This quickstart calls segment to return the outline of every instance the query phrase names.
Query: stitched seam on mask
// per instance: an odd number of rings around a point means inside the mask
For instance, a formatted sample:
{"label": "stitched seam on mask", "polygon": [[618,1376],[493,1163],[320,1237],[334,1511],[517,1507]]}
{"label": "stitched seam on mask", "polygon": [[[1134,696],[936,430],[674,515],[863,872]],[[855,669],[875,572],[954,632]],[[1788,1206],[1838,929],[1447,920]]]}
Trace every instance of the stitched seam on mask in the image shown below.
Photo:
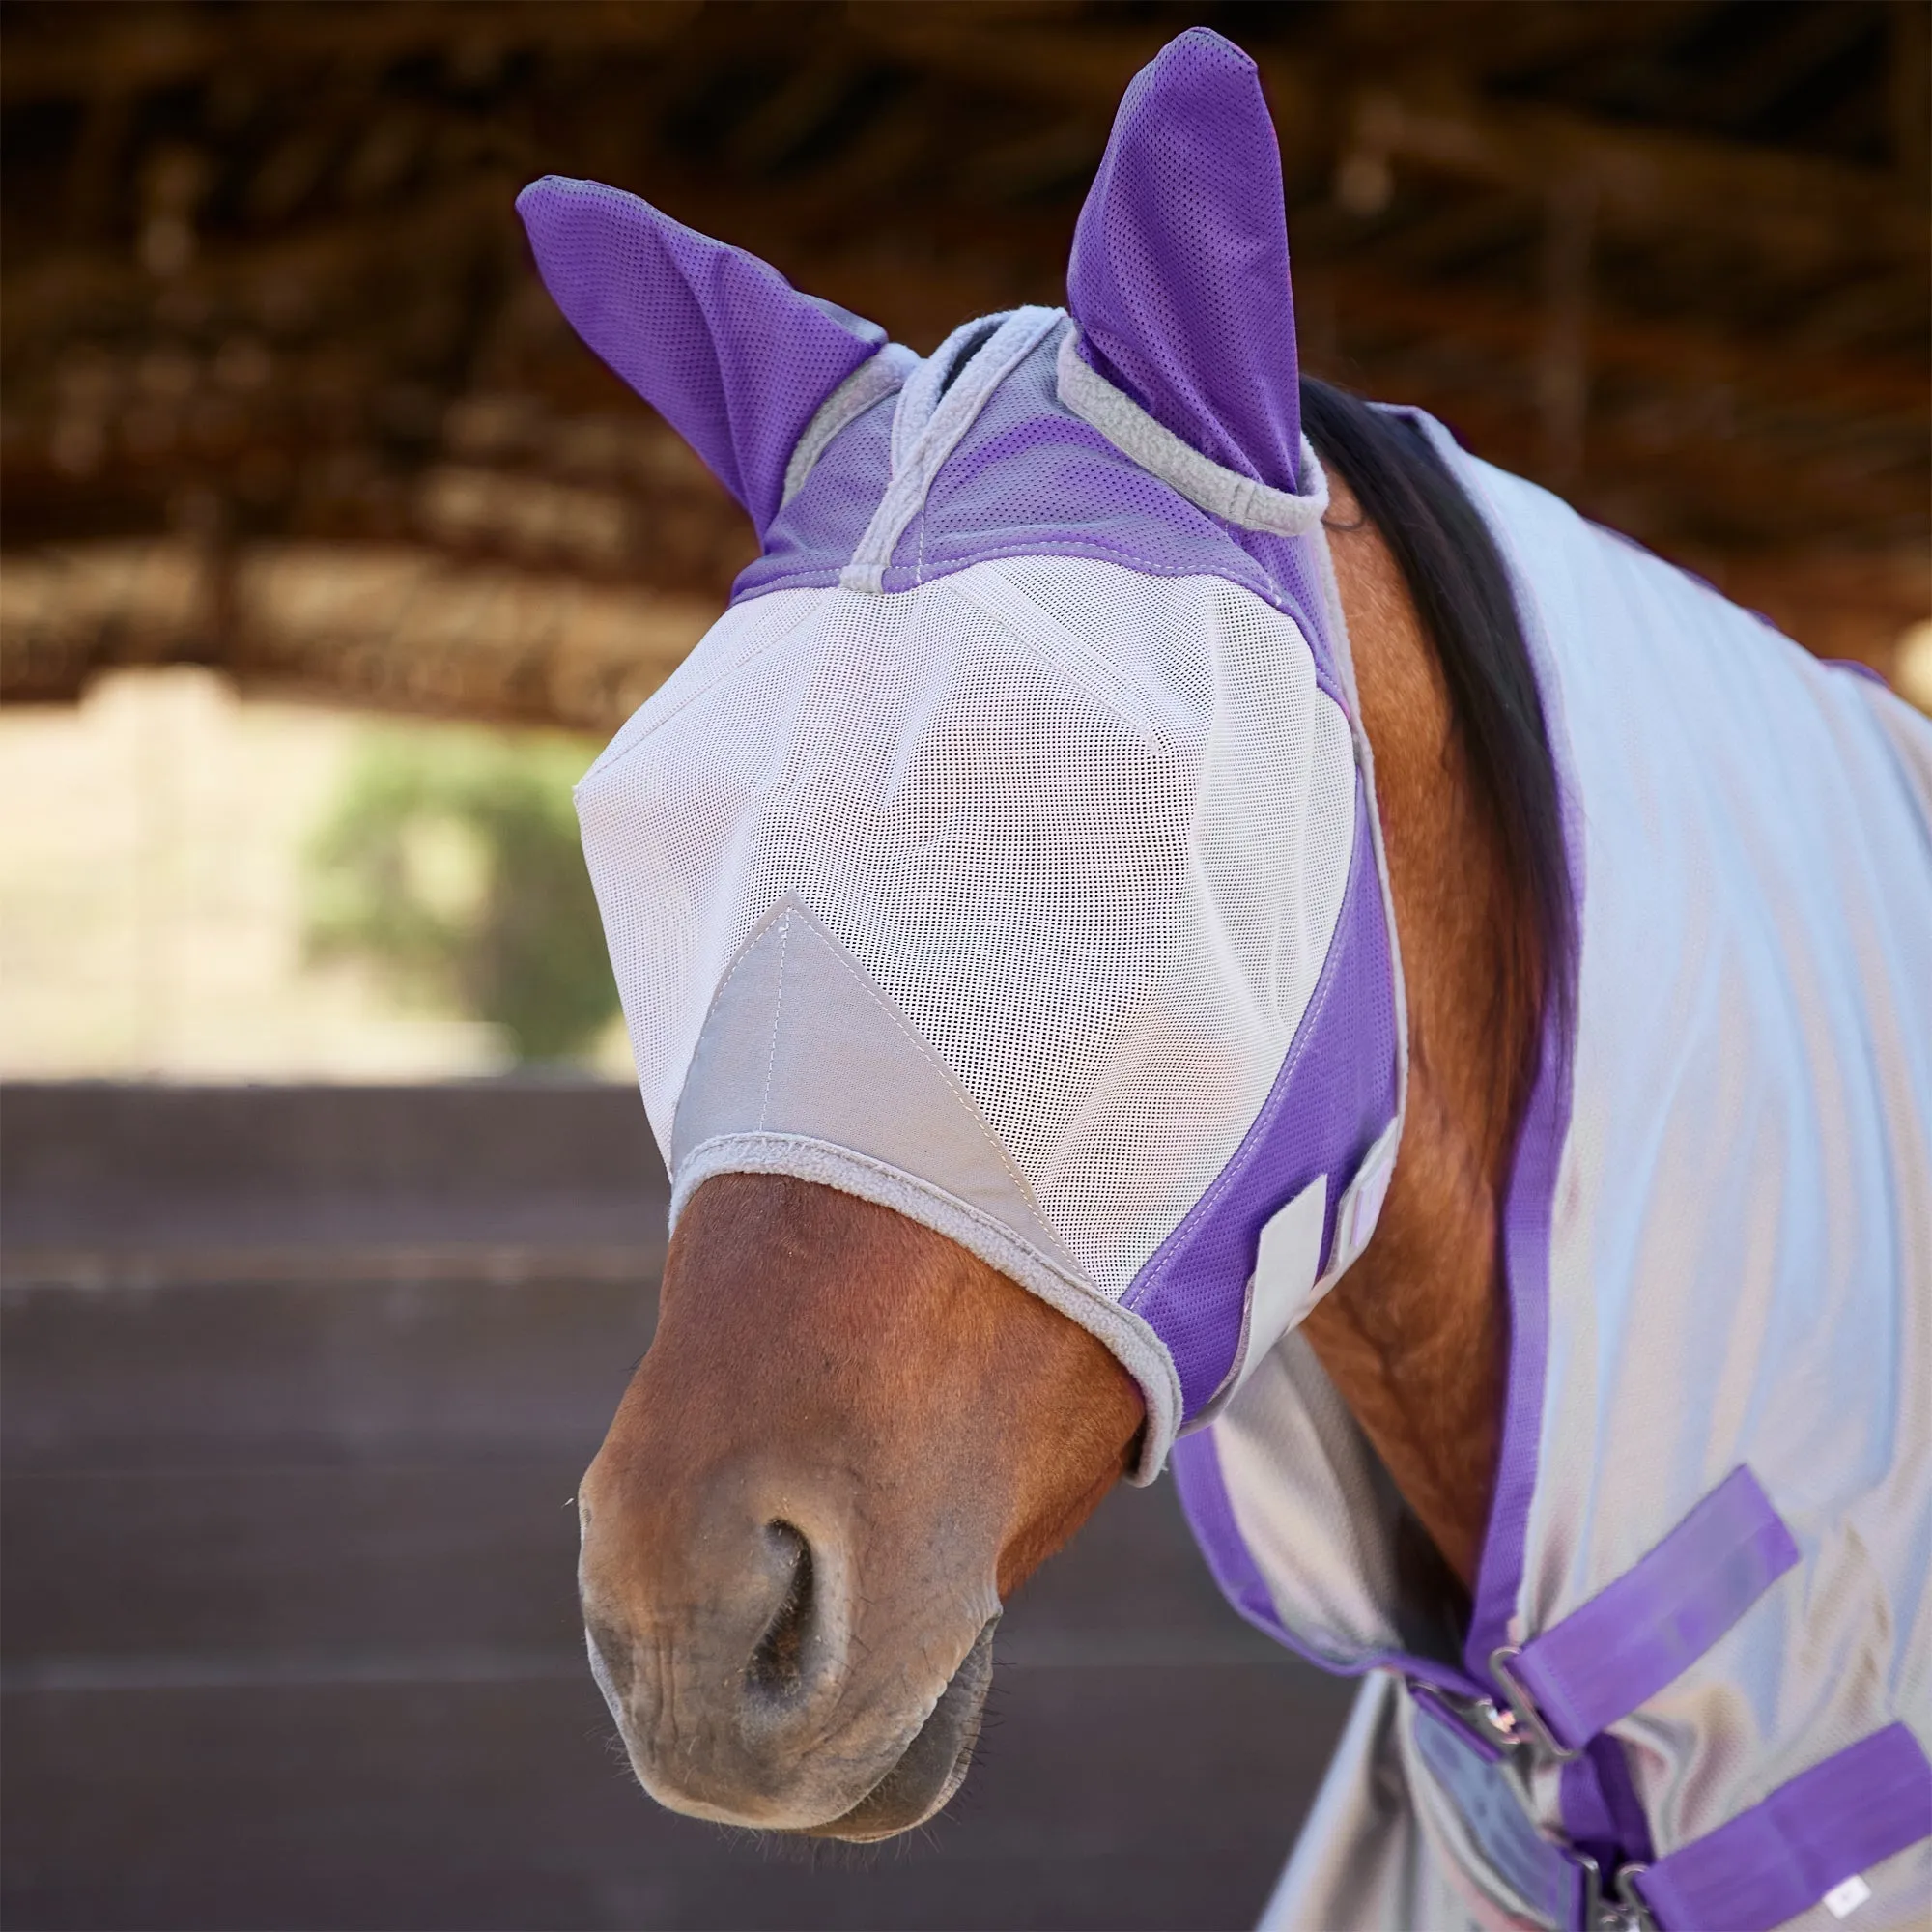
{"label": "stitched seam on mask", "polygon": [[759,1130],[765,1129],[772,1079],[775,1066],[777,1038],[781,1021],[785,966],[792,914],[787,912],[781,925],[781,953],[779,965],[778,981],[768,1046],[768,1057],[757,1124]]}
{"label": "stitched seam on mask", "polygon": [[994,1253],[973,1250],[1051,1305],[1059,1305],[1040,1284],[1049,1281],[1070,1295],[1071,1302],[1121,1318],[1124,1351],[1104,1334],[1090,1328],[1150,1392],[1149,1439],[1137,1482],[1149,1480],[1173,1439],[1182,1411],[1179,1386],[1169,1350],[1141,1316],[1090,1281],[1075,1264],[1072,1273],[1013,1228],[945,1188],[878,1158],[810,1135],[775,1131],[764,1133],[727,1132],[711,1136],[689,1152],[672,1188],[672,1225],[696,1190],[716,1173],[736,1171],[796,1173],[793,1163],[708,1168],[706,1157],[713,1150],[758,1142],[761,1155],[774,1144],[828,1155],[837,1167],[877,1175],[895,1187],[952,1208],[964,1223],[981,1232]]}
{"label": "stitched seam on mask", "polygon": [[[992,1151],[1025,1201],[1050,1235],[1052,1230],[1029,1183],[986,1122],[976,1102],[965,1093],[956,1076],[923,1037],[888,1004],[863,972],[857,972],[842,952],[838,955],[839,963],[885,1016],[946,1081],[947,1090]],[[1056,1234],[1052,1238],[1065,1245]]]}
{"label": "stitched seam on mask", "polygon": [[[940,470],[970,431],[992,394],[1064,318],[1062,310],[1015,310],[964,372],[957,386],[938,404],[906,453],[907,468],[895,472],[838,582],[843,589],[862,594],[882,594],[884,574],[900,540],[923,506]],[[990,359],[996,347],[1001,351],[997,361]]]}
{"label": "stitched seam on mask", "polygon": [[[1321,1013],[1314,1013],[1314,1000],[1313,994],[1263,1105],[1263,1114],[1275,1093],[1291,1079],[1293,1071],[1312,1048],[1314,1037],[1321,1025]],[[1171,1260],[1156,1272],[1150,1273],[1167,1246],[1164,1239],[1161,1246],[1122,1292],[1122,1304],[1136,1309],[1173,1272]],[[1259,1113],[1239,1147],[1204,1192],[1194,1211],[1205,1214],[1236,1185],[1236,1161],[1248,1143],[1261,1117]],[[1322,995],[1324,1009],[1327,1001],[1335,997],[1334,986],[1324,986],[1326,956],[1333,949],[1355,868],[1362,863],[1362,855],[1358,847],[1351,856],[1350,871],[1338,908],[1336,925],[1331,928],[1323,954],[1324,973],[1318,977],[1315,991]]]}
{"label": "stitched seam on mask", "polygon": [[[1016,1166],[951,1068],[880,993],[861,965],[857,965],[830,932],[826,933],[836,960],[895,1028],[943,1078],[948,1092],[996,1155],[1002,1167],[1049,1234],[1053,1233],[1028,1180]],[[778,925],[781,941],[778,993],[774,1008],[767,1065],[756,1130],[767,1131],[766,1119],[775,1061],[790,925],[797,912],[788,906]],[[749,943],[717,984],[709,1004],[712,1009],[752,954]]]}
{"label": "stitched seam on mask", "polygon": [[710,1149],[724,1143],[767,1139],[826,1149],[844,1160],[887,1176],[902,1179],[920,1192],[951,1203],[978,1226],[1026,1247],[1059,1281],[1102,1304],[1119,1311],[1126,1305],[1095,1285],[1074,1263],[1072,1270],[1043,1252],[1008,1224],[943,1186],[870,1154],[815,1136],[783,1129],[757,1129],[751,1133],[728,1131],[708,1137],[687,1155],[684,1167],[689,1170]]}

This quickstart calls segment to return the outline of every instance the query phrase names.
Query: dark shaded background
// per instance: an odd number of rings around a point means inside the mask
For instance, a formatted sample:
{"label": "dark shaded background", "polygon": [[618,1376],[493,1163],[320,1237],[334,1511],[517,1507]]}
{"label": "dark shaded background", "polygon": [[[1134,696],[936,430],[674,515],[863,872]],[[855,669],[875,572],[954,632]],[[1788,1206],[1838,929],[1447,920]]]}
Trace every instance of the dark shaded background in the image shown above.
{"label": "dark shaded background", "polygon": [[667,1199],[639,1105],[629,1089],[505,1084],[430,1089],[189,1090],[11,1086],[0,1096],[4,1437],[4,1919],[9,1928],[349,1928],[1235,1927],[1251,1921],[1293,1840],[1350,1694],[1246,1629],[1220,1604],[1165,1483],[1117,1494],[1003,1620],[986,1737],[965,1791],[932,1827],[870,1853],[781,1847],[663,1812],[635,1786],[584,1662],[573,1588],[576,1482],[648,1336]]}
{"label": "dark shaded background", "polygon": [[[1302,349],[1312,370],[1442,413],[1468,442],[1762,607],[1811,648],[1889,668],[1928,588],[1928,17],[1920,0],[1652,0],[1652,4],[1037,5],[9,4],[0,7],[0,697],[67,704],[110,667],[199,662],[252,690],[474,718],[611,729],[696,639],[750,549],[744,521],[662,423],[575,343],[534,280],[510,201],[539,172],[589,174],[642,192],[927,349],[963,317],[1058,298],[1072,221],[1125,80],[1175,31],[1206,19],[1258,55],[1282,137]],[[1252,1636],[1214,1598],[1165,1486],[1119,1493],[1003,1625],[993,1722],[967,1792],[930,1831],[868,1856],[797,1857],[658,1811],[633,1787],[580,1654],[568,1499],[648,1332],[666,1202],[639,1107],[629,1091],[510,1083],[430,1090],[11,1088],[0,1094],[0,1374],[4,1374],[4,1917],[9,1927],[1233,1926],[1250,1921],[1295,1833],[1348,1695]]]}
{"label": "dark shaded background", "polygon": [[1175,31],[1208,20],[1258,56],[1282,139],[1303,355],[1312,370],[1442,413],[1477,452],[1563,489],[1591,513],[1700,571],[1818,650],[1889,666],[1905,628],[1928,614],[1928,10],[1923,0],[1685,0],[1240,5],[425,4],[6,4],[1,464],[14,598],[0,616],[0,691],[69,696],[102,664],[185,657],[223,665],[247,682],[451,712],[612,728],[696,637],[749,551],[745,523],[665,427],[575,343],[531,274],[511,200],[538,173],[588,174],[643,193],[926,349],[962,319],[1021,300],[1058,300],[1072,221],[1125,80]]}

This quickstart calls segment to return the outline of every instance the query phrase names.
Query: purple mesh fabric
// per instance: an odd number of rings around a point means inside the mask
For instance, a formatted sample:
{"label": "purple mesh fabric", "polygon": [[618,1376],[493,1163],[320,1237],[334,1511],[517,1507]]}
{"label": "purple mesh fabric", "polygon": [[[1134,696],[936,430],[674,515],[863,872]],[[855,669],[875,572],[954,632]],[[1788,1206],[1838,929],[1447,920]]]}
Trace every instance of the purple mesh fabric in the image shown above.
{"label": "purple mesh fabric", "polygon": [[1188,1418],[1218,1392],[1239,1346],[1245,1295],[1263,1226],[1318,1174],[1328,1177],[1322,1253],[1331,1251],[1337,1204],[1371,1146],[1396,1114],[1397,1037],[1387,923],[1369,825],[1367,793],[1358,775],[1353,855],[1340,918],[1323,968],[1285,1062],[1251,1129],[1213,1183],[1145,1265],[1122,1299],[1156,1330],[1174,1357]]}
{"label": "purple mesh fabric", "polygon": [[1090,361],[1182,440],[1220,464],[1280,490],[1296,491],[1299,443],[1297,362],[1281,169],[1276,139],[1254,61],[1215,32],[1197,27],[1168,44],[1129,84],[1078,223],[1068,271],[1069,308],[1081,326]]}
{"label": "purple mesh fabric", "polygon": [[[1324,688],[1342,701],[1330,646],[1317,616],[1321,608],[1314,555],[1305,542],[1236,528],[1195,507],[1165,483],[1143,470],[1059,402],[1054,375],[1059,337],[1051,337],[1001,384],[936,478],[923,508],[901,537],[883,581],[888,594],[1004,555],[1094,557],[1155,576],[1217,575],[1249,590],[1293,619],[1311,643]],[[879,404],[836,440],[796,497],[779,514],[767,534],[765,554],[743,571],[732,590],[734,602],[779,588],[834,585],[887,483],[891,401]]]}
{"label": "purple mesh fabric", "polygon": [[670,422],[753,518],[761,539],[779,506],[786,466],[801,434],[826,397],[884,342],[883,330],[829,303],[800,293],[758,258],[690,230],[634,195],[595,183],[548,176],[525,188],[517,200],[546,286],[585,344]]}
{"label": "purple mesh fabric", "polygon": [[887,486],[891,469],[890,441],[898,394],[895,391],[853,421],[825,449],[796,496],[779,511],[763,537],[763,554],[742,571],[732,589],[732,604],[778,588],[827,587],[838,582]]}

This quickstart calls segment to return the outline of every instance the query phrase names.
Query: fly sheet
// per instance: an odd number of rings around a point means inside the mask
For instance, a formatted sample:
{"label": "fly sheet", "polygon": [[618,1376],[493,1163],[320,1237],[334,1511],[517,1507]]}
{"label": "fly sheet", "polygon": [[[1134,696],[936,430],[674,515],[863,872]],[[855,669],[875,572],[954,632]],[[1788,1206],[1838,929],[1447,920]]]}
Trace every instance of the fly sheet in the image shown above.
{"label": "fly sheet", "polygon": [[598,184],[545,180],[520,202],[546,282],[584,339],[681,432],[750,513],[763,545],[721,621],[596,761],[578,801],[645,1101],[682,1207],[715,1174],[781,1172],[878,1201],[955,1239],[1099,1336],[1146,1394],[1143,1481],[1173,1458],[1203,1549],[1236,1607],[1327,1667],[1375,1675],[1276,1908],[1284,1925],[1595,1925],[1617,1883],[1662,1929],[1778,1924],[1862,1886],[1866,1924],[1911,1910],[1932,1827],[1926,1683],[1926,1316],[1932,1293],[1932,732],[1885,696],[1813,664],[1744,612],[1433,434],[1510,559],[1559,765],[1583,936],[1577,1037],[1548,1037],[1519,1147],[1504,1244],[1512,1336],[1504,1460],[1470,1630],[1441,1637],[1401,1626],[1395,1492],[1295,1328],[1370,1238],[1393,1165],[1405,1094],[1405,1007],[1370,757],[1321,521],[1326,484],[1301,434],[1280,164],[1253,64],[1204,29],[1176,41],[1130,87],[1075,237],[1066,305],[970,323],[923,360],[750,258]]}
{"label": "fly sheet", "polygon": [[1269,1925],[1583,1926],[1621,1864],[1628,1892],[1662,1928],[1908,1927],[1932,1909],[1932,725],[1870,679],[1818,662],[1704,585],[1584,520],[1546,492],[1479,462],[1424,423],[1509,562],[1557,759],[1581,919],[1577,1030],[1566,1054],[1549,1047],[1521,1129],[1503,1230],[1512,1336],[1502,1454],[1469,1633],[1447,1649],[1400,1625],[1400,1503],[1303,1341],[1290,1335],[1208,1433],[1179,1443],[1174,1461],[1190,1515],[1222,1584],[1250,1617],[1330,1669],[1373,1672],[1324,1802],[1277,1896]]}

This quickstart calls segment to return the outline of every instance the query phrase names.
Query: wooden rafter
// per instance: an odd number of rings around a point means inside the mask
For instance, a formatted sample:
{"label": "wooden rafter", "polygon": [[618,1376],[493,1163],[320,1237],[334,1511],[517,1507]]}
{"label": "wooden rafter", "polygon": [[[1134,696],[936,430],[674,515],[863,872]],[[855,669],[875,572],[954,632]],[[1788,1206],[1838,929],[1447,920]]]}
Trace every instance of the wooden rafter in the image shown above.
{"label": "wooden rafter", "polygon": [[[519,182],[544,169],[615,179],[926,348],[963,316],[1058,295],[1069,227],[1122,87],[1190,10],[1071,5],[302,4],[7,7],[0,90],[10,122],[5,303],[0,305],[0,455],[9,545],[61,545],[32,605],[0,612],[0,696],[70,696],[96,666],[163,649],[343,696],[526,717],[558,703],[532,598],[563,578],[682,613],[715,606],[749,545],[743,520],[659,421],[580,350],[534,285],[508,204]],[[1715,0],[1662,0],[1642,10],[1397,3],[1242,13],[1282,133],[1304,357],[1317,371],[1440,412],[1486,456],[1563,487],[1582,507],[1753,597],[1817,647],[1877,660],[1932,597],[1926,584],[1928,237],[1922,75],[1871,67],[1874,46],[1911,66],[1923,6],[1798,0],[1753,41]],[[251,593],[273,556],[323,563],[335,543],[347,575],[416,564],[440,602],[535,627],[528,648],[460,660],[445,631],[346,617],[301,641]],[[193,581],[224,586],[189,623],[100,614],[158,576],[127,571],[128,547],[193,559]],[[1669,113],[1650,122],[1597,85],[1598,71],[1638,77]],[[1811,109],[1813,69],[1829,55],[1838,93]],[[48,627],[47,595],[99,618]],[[75,588],[90,554],[120,592]]]}

